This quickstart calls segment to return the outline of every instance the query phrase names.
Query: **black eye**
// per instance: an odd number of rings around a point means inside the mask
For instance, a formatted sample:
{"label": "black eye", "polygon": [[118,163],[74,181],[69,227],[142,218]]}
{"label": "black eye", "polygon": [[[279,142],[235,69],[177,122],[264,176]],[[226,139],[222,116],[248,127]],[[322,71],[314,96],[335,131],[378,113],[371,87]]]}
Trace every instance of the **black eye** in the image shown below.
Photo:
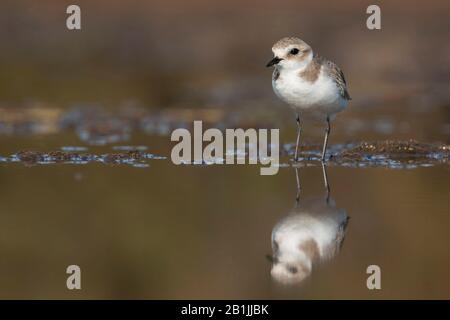
{"label": "black eye", "polygon": [[294,48],[290,50],[290,53],[293,55],[295,55],[299,53],[299,49],[295,48]]}
{"label": "black eye", "polygon": [[298,270],[297,268],[292,266],[288,266],[287,269],[290,273],[295,274],[299,271]]}

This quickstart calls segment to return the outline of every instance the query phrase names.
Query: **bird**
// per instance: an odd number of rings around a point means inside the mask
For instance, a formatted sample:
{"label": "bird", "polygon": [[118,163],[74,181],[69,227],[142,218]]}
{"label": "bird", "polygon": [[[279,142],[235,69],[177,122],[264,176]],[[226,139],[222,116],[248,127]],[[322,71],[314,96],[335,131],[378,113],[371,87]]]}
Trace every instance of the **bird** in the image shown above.
{"label": "bird", "polygon": [[312,272],[313,266],[318,263],[333,259],[339,252],[344,240],[347,226],[349,219],[345,210],[337,208],[333,199],[326,202],[321,199],[311,198],[313,199],[306,199],[298,206],[291,210],[290,213],[278,222],[273,229],[272,234],[272,255],[270,259],[272,261],[271,276],[280,283],[287,284],[297,284],[302,282],[309,277]]}
{"label": "bird", "polygon": [[270,273],[275,280],[283,284],[299,284],[309,277],[314,266],[318,263],[333,259],[339,252],[344,242],[345,236],[350,218],[345,209],[339,209],[330,195],[331,191],[328,181],[326,166],[322,161],[322,170],[326,193],[326,198],[309,197],[300,201],[300,184],[298,168],[294,168],[297,181],[297,195],[294,208],[273,227],[271,239],[272,247],[272,254],[265,257],[273,264]]}
{"label": "bird", "polygon": [[310,118],[321,121],[326,121],[327,125],[322,150],[321,161],[324,162],[331,128],[330,122],[335,118],[336,114],[345,109],[351,99],[343,72],[335,63],[315,54],[311,46],[299,38],[295,37],[285,37],[275,43],[272,48],[274,56],[266,65],[266,67],[274,67],[272,78],[272,86],[276,95],[293,109],[296,114],[297,130],[297,136],[294,160],[298,162],[298,155],[302,121]]}
{"label": "bird", "polygon": [[266,257],[272,262],[271,275],[275,280],[283,284],[299,284],[309,277],[312,272],[313,266],[318,263],[330,260],[338,254],[343,244],[349,220],[346,210],[337,208],[335,201],[330,197],[325,168],[323,166],[325,183],[327,190],[327,194],[326,198],[318,197],[307,198],[300,201],[297,197],[295,207],[273,227],[271,236],[272,254]]}

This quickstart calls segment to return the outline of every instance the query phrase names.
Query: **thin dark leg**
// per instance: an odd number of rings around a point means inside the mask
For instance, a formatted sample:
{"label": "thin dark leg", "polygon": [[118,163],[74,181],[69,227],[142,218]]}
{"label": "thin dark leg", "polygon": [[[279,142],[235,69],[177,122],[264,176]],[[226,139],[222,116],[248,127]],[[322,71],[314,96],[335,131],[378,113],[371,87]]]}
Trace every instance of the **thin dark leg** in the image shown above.
{"label": "thin dark leg", "polygon": [[298,161],[298,152],[300,139],[301,127],[300,122],[300,118],[298,114],[297,115],[296,120],[298,129],[297,130],[297,134],[296,145],[295,152],[294,161]]}
{"label": "thin dark leg", "polygon": [[322,167],[324,182],[327,193],[326,200],[328,204],[330,197],[330,187],[328,181],[327,173],[326,168],[326,166],[324,162],[322,162]]}
{"label": "thin dark leg", "polygon": [[325,156],[328,142],[328,138],[331,131],[331,129],[330,120],[328,116],[327,118],[327,127],[324,141],[322,155],[321,160],[324,161],[325,161]]}
{"label": "thin dark leg", "polygon": [[298,170],[298,168],[293,168],[295,169],[296,177],[297,188],[296,203],[298,205],[300,199],[300,195],[301,189],[299,177]]}

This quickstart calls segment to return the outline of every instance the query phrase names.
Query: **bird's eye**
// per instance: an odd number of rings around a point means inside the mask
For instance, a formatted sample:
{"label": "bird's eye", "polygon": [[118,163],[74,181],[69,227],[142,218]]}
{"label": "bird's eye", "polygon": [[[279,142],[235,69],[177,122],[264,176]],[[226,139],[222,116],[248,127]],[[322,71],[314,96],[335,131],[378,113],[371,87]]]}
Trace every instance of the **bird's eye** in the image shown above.
{"label": "bird's eye", "polygon": [[290,50],[290,53],[293,55],[295,55],[299,53],[299,49],[295,48],[294,48]]}
{"label": "bird's eye", "polygon": [[297,268],[292,266],[288,266],[287,269],[290,273],[295,274],[299,271],[298,270]]}

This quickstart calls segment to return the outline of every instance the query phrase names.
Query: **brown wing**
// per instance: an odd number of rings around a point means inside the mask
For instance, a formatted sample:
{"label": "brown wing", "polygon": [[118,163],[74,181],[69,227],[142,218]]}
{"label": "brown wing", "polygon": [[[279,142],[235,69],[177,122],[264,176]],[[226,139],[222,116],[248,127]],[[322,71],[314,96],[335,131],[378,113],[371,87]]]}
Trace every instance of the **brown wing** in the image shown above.
{"label": "brown wing", "polygon": [[340,249],[341,249],[345,239],[346,229],[350,218],[348,216],[345,221],[340,225],[336,237],[333,242],[329,248],[329,249],[331,253],[331,257],[333,257],[339,253]]}
{"label": "brown wing", "polygon": [[341,69],[334,63],[333,62],[321,57],[317,58],[321,60],[322,65],[326,66],[327,71],[331,77],[332,77],[338,88],[342,97],[347,100],[351,100],[351,98],[348,92],[345,77]]}

